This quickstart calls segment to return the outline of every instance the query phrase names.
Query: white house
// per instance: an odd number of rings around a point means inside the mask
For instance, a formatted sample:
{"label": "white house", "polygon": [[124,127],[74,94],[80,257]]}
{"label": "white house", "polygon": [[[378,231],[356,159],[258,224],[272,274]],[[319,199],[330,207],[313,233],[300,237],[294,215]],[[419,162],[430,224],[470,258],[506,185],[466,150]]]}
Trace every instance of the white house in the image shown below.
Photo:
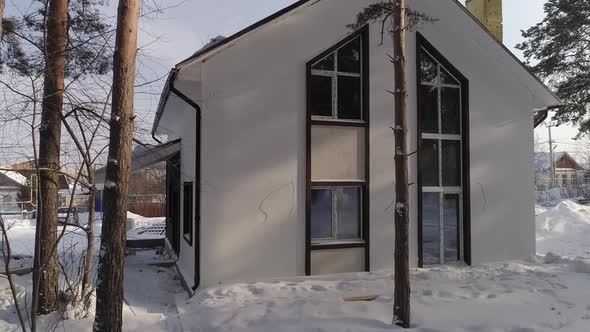
{"label": "white house", "polygon": [[[175,67],[164,90],[153,128],[154,136],[169,142],[180,140],[179,153],[171,155],[168,176],[168,241],[178,254],[177,266],[185,282],[194,289],[234,281],[392,268],[394,246],[393,203],[394,199],[393,106],[393,71],[388,54],[393,54],[391,40],[386,36],[382,41],[380,21],[353,32],[347,27],[372,0],[301,0],[273,15],[198,52]],[[406,40],[409,108],[409,151],[418,151],[410,156],[410,263],[417,267],[462,262],[470,264],[527,257],[535,253],[533,146],[533,114],[556,106],[561,102],[456,0],[407,0],[410,7],[438,20],[409,32]]]}

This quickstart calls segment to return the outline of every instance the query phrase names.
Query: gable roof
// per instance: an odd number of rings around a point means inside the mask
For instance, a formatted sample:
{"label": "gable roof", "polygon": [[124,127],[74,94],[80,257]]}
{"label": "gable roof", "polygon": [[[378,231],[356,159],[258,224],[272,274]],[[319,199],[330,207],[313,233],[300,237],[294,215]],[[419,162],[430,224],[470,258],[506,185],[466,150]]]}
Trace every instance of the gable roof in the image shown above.
{"label": "gable roof", "polygon": [[[214,51],[251,32],[300,7],[305,4],[313,1],[315,3],[322,0],[300,0],[287,7],[251,25],[222,40],[217,37],[216,40],[211,42],[189,57],[176,65],[176,69],[177,69],[195,60],[212,53]],[[508,54],[548,92],[557,100],[561,99],[542,81],[508,48],[484,25],[462,4],[457,0],[447,0],[451,1],[460,8],[484,31]],[[549,108],[554,108],[562,105],[554,105]]]}
{"label": "gable roof", "polygon": [[[565,152],[563,152],[556,158],[555,159],[555,166],[558,168],[560,164],[563,165],[567,165],[568,161],[574,164],[574,168],[577,170],[584,170],[584,169],[569,153]],[[566,167],[564,168],[568,168],[570,167]]]}
{"label": "gable roof", "polygon": [[26,186],[27,182],[27,178],[24,176],[16,172],[12,171],[4,170],[0,170],[0,186],[5,187],[19,187]]}
{"label": "gable roof", "polygon": [[[539,169],[545,171],[549,171],[551,167],[551,158],[549,152],[535,152],[534,157],[536,165]],[[574,162],[577,170],[585,170],[585,168],[576,161],[574,157],[572,157],[569,153],[564,151],[565,152],[553,152],[553,163],[556,164],[561,159],[565,157],[570,160]]]}

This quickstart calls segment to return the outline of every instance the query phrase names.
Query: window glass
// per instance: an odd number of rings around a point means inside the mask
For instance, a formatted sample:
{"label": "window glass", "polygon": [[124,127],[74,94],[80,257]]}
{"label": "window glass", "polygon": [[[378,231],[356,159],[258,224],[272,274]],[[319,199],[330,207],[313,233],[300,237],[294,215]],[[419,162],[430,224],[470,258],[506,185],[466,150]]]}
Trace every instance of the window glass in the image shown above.
{"label": "window glass", "polygon": [[326,119],[343,120],[362,120],[362,93],[363,93],[361,72],[362,66],[361,60],[363,55],[361,46],[362,40],[362,36],[358,36],[326,57],[311,65],[310,93],[308,97],[313,116]]}
{"label": "window glass", "polygon": [[312,66],[312,69],[317,70],[334,71],[334,54],[330,54]]}
{"label": "window glass", "polygon": [[421,159],[420,166],[421,164],[422,186],[439,186],[439,164],[438,141],[436,140],[422,140]]}
{"label": "window glass", "polygon": [[438,79],[438,65],[424,50],[420,50],[420,67],[421,81],[431,83],[437,83]]}
{"label": "window glass", "polygon": [[361,120],[361,81],[360,77],[338,76],[338,118],[348,120]]}
{"label": "window glass", "polygon": [[193,213],[193,182],[185,182],[183,186],[183,234],[185,238],[190,242],[192,241],[192,235]]}
{"label": "window glass", "polygon": [[326,189],[312,189],[311,194],[312,198],[311,215],[311,239],[328,239],[332,238],[332,190],[328,188]]}
{"label": "window glass", "polygon": [[460,134],[460,126],[461,122],[460,115],[461,109],[460,92],[460,88],[452,88],[443,87],[441,90],[441,109],[442,131],[443,134]]}
{"label": "window glass", "polygon": [[421,126],[422,132],[429,133],[438,133],[438,91],[436,86],[420,85],[419,87],[420,93],[419,97],[421,101],[421,116],[422,114],[421,122]]}
{"label": "window glass", "polygon": [[443,186],[461,186],[461,181],[460,177],[461,175],[461,164],[460,166],[461,154],[460,148],[461,146],[460,141],[446,140],[442,140],[442,172]]}
{"label": "window glass", "polygon": [[460,82],[459,82],[441,66],[440,69],[440,74],[441,84],[460,85]]}
{"label": "window glass", "polygon": [[361,43],[360,36],[344,46],[338,50],[338,72],[351,73],[360,73],[361,65]]}
{"label": "window glass", "polygon": [[337,187],[335,190],[336,200],[337,230],[336,239],[360,239],[361,237],[360,223],[361,217],[361,187]]}
{"label": "window glass", "polygon": [[459,194],[445,194],[443,198],[443,220],[444,234],[443,232],[444,240],[444,251],[445,262],[460,260],[459,253]]}
{"label": "window glass", "polygon": [[317,116],[328,117],[332,117],[332,78],[328,76],[311,75],[311,101],[312,115]]}
{"label": "window glass", "polygon": [[440,213],[440,200],[439,202],[440,194],[438,193],[423,193],[422,207],[423,241],[423,263],[426,265],[436,264],[440,263],[440,225],[439,221]]}

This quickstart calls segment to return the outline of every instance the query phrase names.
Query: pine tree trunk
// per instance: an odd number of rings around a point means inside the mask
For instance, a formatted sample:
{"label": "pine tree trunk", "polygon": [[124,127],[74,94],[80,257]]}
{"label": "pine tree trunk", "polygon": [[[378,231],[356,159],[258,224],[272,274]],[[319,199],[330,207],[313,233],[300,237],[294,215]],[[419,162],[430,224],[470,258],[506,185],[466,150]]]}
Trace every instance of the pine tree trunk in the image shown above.
{"label": "pine tree trunk", "polygon": [[61,115],[63,104],[64,74],[67,38],[67,20],[68,0],[50,0],[47,21],[47,35],[45,45],[45,52],[46,66],[44,76],[44,84],[41,125],[39,131],[39,167],[45,169],[40,171],[38,209],[36,231],[36,267],[33,278],[38,296],[38,300],[35,306],[39,314],[47,314],[57,309],[58,274],[57,241],[58,223],[57,219],[59,178],[58,171],[60,167]]}
{"label": "pine tree trunk", "polygon": [[96,314],[95,313],[94,331],[103,331],[116,332],[122,330],[122,309],[124,292],[123,281],[126,229],[126,217],[128,185],[130,171],[133,130],[133,109],[135,65],[137,45],[137,27],[139,12],[139,0],[119,0],[116,41],[114,58],[113,95],[110,125],[110,139],[104,191],[104,211],[98,272]]}
{"label": "pine tree trunk", "polygon": [[0,0],[0,42],[3,35],[3,28],[2,24],[4,11],[5,7],[5,0]]}
{"label": "pine tree trunk", "polygon": [[395,254],[394,281],[395,285],[394,294],[394,323],[405,328],[410,328],[410,294],[408,242],[409,235],[408,200],[408,163],[407,140],[407,104],[405,42],[405,16],[403,10],[405,10],[405,0],[397,0],[393,19],[394,19],[393,45],[394,49],[395,100],[394,104],[395,110],[395,179],[396,201],[395,226]]}
{"label": "pine tree trunk", "polygon": [[90,187],[89,200],[87,205],[88,207],[87,241],[87,254],[85,258],[85,262],[82,283],[82,295],[81,297],[85,314],[83,315],[86,317],[88,316],[91,303],[92,277],[94,246],[94,233],[95,215],[94,211],[95,207],[96,190],[94,180],[94,171],[87,163],[88,179],[88,183]]}

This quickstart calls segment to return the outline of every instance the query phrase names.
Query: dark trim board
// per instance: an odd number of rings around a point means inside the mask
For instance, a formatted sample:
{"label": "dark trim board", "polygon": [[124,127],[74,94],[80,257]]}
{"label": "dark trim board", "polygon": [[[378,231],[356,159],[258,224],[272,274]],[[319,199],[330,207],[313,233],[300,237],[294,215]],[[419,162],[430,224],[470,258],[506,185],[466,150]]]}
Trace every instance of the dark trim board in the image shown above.
{"label": "dark trim board", "polygon": [[313,245],[311,246],[312,250],[329,250],[340,249],[361,248],[365,248],[366,246],[365,242],[353,242],[349,243],[341,243],[329,244]]}
{"label": "dark trim board", "polygon": [[[469,80],[452,64],[420,33],[416,31],[416,86],[419,87],[421,79],[420,62],[420,55],[419,50],[421,46],[430,53],[449,71],[461,81],[462,119],[461,127],[462,133],[462,177],[463,199],[462,203],[463,209],[463,243],[458,245],[463,246],[463,257],[466,264],[471,266],[471,225],[470,202],[470,157],[469,150],[470,146],[469,141]],[[423,225],[422,220],[422,182],[420,154],[422,147],[421,130],[421,116],[422,102],[418,95],[417,102],[417,148],[418,154],[417,173],[418,231],[418,261],[419,267],[423,267],[423,234],[422,229]]]}
{"label": "dark trim board", "polygon": [[333,120],[311,120],[311,124],[315,126],[322,126],[343,127],[350,127],[365,128],[367,127],[367,123],[363,122],[343,121]]}
{"label": "dark trim board", "polygon": [[[348,248],[364,248],[365,258],[365,271],[370,271],[370,215],[369,211],[370,205],[370,128],[369,63],[369,26],[366,25],[315,57],[306,64],[306,174],[305,185],[306,199],[305,222],[305,275],[311,275],[311,250],[343,249]],[[313,120],[310,94],[311,66],[315,63],[360,35],[363,40],[362,46],[361,71],[363,78],[361,84],[363,98],[362,105],[363,122],[358,122],[331,120]],[[360,186],[362,190],[362,228],[363,242],[334,244],[312,245],[311,240],[311,191],[313,186],[323,186]],[[332,126],[365,128],[365,181],[312,181],[311,174],[311,132],[312,126]]]}

